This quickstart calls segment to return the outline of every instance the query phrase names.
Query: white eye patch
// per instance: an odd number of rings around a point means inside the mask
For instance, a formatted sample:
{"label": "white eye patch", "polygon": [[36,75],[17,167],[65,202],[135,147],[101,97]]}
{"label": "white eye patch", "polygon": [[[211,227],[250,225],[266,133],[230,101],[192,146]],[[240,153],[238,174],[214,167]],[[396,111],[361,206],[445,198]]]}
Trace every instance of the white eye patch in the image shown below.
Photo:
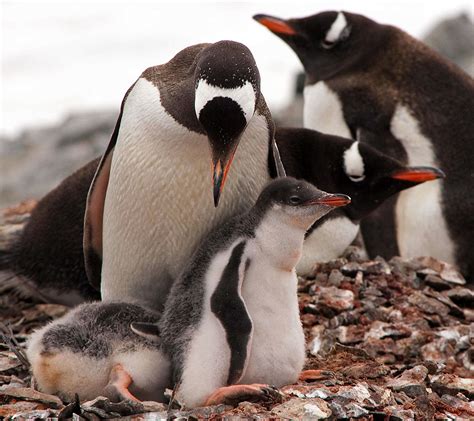
{"label": "white eye patch", "polygon": [[195,95],[195,111],[198,118],[201,111],[207,103],[216,97],[226,97],[231,99],[237,103],[241,108],[248,124],[255,111],[256,96],[253,87],[249,81],[246,81],[243,86],[234,88],[222,88],[209,84],[205,79],[200,79],[196,88]]}
{"label": "white eye patch", "polygon": [[343,157],[344,165],[344,169],[346,173],[350,180],[355,182],[359,182],[365,179],[364,168],[364,162],[362,157],[359,151],[359,142],[355,141],[344,153]]}
{"label": "white eye patch", "polygon": [[338,41],[341,37],[345,31],[348,26],[347,21],[343,12],[339,12],[335,20],[331,26],[326,34],[325,41],[328,44],[332,44]]}

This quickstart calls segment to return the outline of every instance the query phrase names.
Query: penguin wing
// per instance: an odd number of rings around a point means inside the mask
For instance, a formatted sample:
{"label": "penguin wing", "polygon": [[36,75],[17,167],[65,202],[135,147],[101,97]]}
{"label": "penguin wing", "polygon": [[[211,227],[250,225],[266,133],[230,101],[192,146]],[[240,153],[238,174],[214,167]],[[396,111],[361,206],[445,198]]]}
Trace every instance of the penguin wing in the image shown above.
{"label": "penguin wing", "polygon": [[113,136],[105,153],[102,158],[95,174],[88,193],[85,212],[83,246],[85,267],[87,276],[92,286],[100,291],[100,285],[102,262],[102,231],[104,206],[110,173],[113,151],[116,139]]}
{"label": "penguin wing", "polygon": [[226,338],[231,352],[230,365],[227,381],[227,385],[231,385],[237,383],[243,375],[250,352],[250,347],[253,328],[251,319],[241,295],[241,289],[247,267],[248,267],[248,260],[244,259],[244,251],[246,243],[242,241],[235,246],[231,254],[231,256],[223,272],[220,280],[211,298],[211,310],[219,320],[224,328],[226,333]]}
{"label": "penguin wing", "polygon": [[95,174],[88,192],[84,222],[84,228],[83,247],[85,267],[87,276],[92,286],[100,291],[100,286],[102,263],[102,234],[104,205],[106,196],[112,161],[113,153],[117,140],[126,99],[135,85],[136,81],[127,91],[122,101],[119,115],[113,132],[107,148],[100,162]]}

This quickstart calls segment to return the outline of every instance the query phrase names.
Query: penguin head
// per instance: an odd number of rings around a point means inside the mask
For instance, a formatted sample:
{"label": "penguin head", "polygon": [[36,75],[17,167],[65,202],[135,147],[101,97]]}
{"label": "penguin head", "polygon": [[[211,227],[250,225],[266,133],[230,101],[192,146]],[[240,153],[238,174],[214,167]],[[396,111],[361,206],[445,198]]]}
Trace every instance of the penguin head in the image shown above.
{"label": "penguin head", "polygon": [[330,190],[343,192],[351,197],[351,204],[344,208],[344,212],[353,220],[357,221],[365,217],[374,210],[389,197],[396,193],[424,182],[444,177],[444,173],[438,169],[430,167],[409,167],[364,143],[344,139],[344,142],[335,142],[336,151],[338,155],[332,168],[334,185],[330,186],[320,185]]}
{"label": "penguin head", "polygon": [[235,153],[242,135],[255,112],[260,96],[260,76],[254,59],[249,49],[242,44],[231,41],[220,41],[209,46],[198,55],[195,73],[195,112],[198,120],[208,137],[211,151],[214,204],[217,206]]}
{"label": "penguin head", "polygon": [[290,225],[296,226],[304,230],[306,230],[317,220],[335,208],[349,204],[351,200],[349,196],[342,194],[332,194],[319,190],[313,185],[303,180],[298,180],[291,177],[281,177],[270,182],[261,193],[256,204],[256,209],[268,213],[278,215],[279,219]]}
{"label": "penguin head", "polygon": [[381,39],[380,34],[381,28],[387,28],[363,16],[345,12],[327,11],[304,18],[287,20],[263,14],[258,14],[253,17],[256,21],[263,25],[289,45],[296,53],[304,67],[310,83],[314,83],[320,80],[325,80],[350,67],[371,49],[375,48],[378,44],[377,40]]}

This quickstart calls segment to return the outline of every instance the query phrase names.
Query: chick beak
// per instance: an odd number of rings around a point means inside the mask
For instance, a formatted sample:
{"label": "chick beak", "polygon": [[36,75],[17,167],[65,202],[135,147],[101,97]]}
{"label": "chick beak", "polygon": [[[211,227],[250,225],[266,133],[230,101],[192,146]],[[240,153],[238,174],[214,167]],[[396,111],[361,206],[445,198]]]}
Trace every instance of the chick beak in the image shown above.
{"label": "chick beak", "polygon": [[267,15],[261,14],[253,15],[253,19],[260,23],[274,33],[282,35],[296,35],[297,33],[285,20],[275,17]]}
{"label": "chick beak", "polygon": [[342,194],[329,194],[322,197],[311,199],[303,204],[303,205],[307,206],[312,205],[324,205],[334,207],[338,207],[345,206],[351,202],[351,198],[349,196]]}
{"label": "chick beak", "polygon": [[236,148],[234,148],[228,156],[221,157],[213,159],[212,165],[213,191],[214,204],[216,208],[219,203],[220,197],[226,181],[229,170],[233,160],[235,154]]}
{"label": "chick beak", "polygon": [[445,177],[444,172],[439,169],[430,167],[408,167],[392,173],[390,177],[397,180],[408,181],[416,184],[434,180]]}

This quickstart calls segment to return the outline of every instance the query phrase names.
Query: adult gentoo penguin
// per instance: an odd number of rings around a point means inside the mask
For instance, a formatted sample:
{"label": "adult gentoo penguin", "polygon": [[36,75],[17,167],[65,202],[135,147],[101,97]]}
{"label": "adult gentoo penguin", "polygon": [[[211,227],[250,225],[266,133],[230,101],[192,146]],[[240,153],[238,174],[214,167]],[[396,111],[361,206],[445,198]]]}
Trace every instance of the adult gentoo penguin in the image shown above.
{"label": "adult gentoo penguin", "polygon": [[[355,138],[357,132],[360,139],[411,165],[425,165],[438,167],[446,173],[446,178],[428,183],[400,194],[395,205],[382,207],[373,218],[366,219],[362,225],[365,242],[371,254],[379,253],[390,255],[399,251],[402,256],[429,255],[457,264],[466,275],[472,278],[474,274],[474,250],[471,245],[474,234],[474,197],[468,193],[474,189],[474,179],[471,158],[474,154],[474,118],[474,82],[468,75],[423,44],[396,27],[379,24],[363,16],[345,12],[324,12],[306,18],[285,20],[265,15],[255,15],[255,19],[281,38],[296,52],[306,71],[304,126],[332,134]],[[382,235],[392,241],[379,241]],[[398,244],[398,250],[389,244]]]}
{"label": "adult gentoo penguin", "polygon": [[311,129],[277,128],[275,138],[287,174],[299,179],[304,179],[322,190],[332,193],[341,192],[351,197],[351,203],[343,208],[335,210],[317,221],[307,232],[302,257],[297,266],[297,272],[301,275],[309,274],[316,262],[322,262],[339,257],[353,241],[359,231],[360,222],[374,211],[386,200],[398,192],[415,186],[421,183],[443,177],[443,173],[439,169],[428,167],[408,167],[384,154],[367,144],[359,141],[321,133]]}
{"label": "adult gentoo penguin", "polygon": [[[97,161],[91,162],[69,178],[40,202],[24,232],[6,255],[0,257],[0,268],[20,273],[34,288],[46,291],[45,298],[73,304],[94,294],[86,286],[76,294],[79,285],[85,286],[82,240],[85,201],[88,188],[94,178],[87,202],[84,243],[87,271],[93,284],[98,285],[102,272],[103,280],[101,287],[103,298],[143,302],[159,306],[164,300],[170,283],[204,235],[223,220],[249,208],[275,168],[273,158],[273,123],[260,88],[260,77],[253,56],[243,44],[222,40],[214,44],[200,44],[186,48],[165,64],[146,69],[125,95],[118,120],[109,145],[96,173]],[[226,188],[222,191],[229,172]]]}
{"label": "adult gentoo penguin", "polygon": [[164,312],[159,322],[160,339],[163,351],[171,359],[173,383],[177,385],[176,395],[179,401],[188,407],[217,403],[243,396],[265,394],[268,389],[264,384],[279,386],[295,382],[302,370],[305,358],[305,341],[298,310],[296,265],[301,255],[305,232],[314,222],[334,208],[349,203],[349,196],[322,192],[309,183],[288,177],[283,177],[269,183],[260,195],[254,207],[247,213],[232,220],[211,234],[194,255],[184,272],[174,284],[166,302]]}
{"label": "adult gentoo penguin", "polygon": [[139,328],[141,323],[157,323],[160,315],[136,305],[119,302],[96,302],[82,304],[65,315],[34,332],[28,342],[27,355],[37,387],[43,392],[56,394],[66,400],[73,400],[76,392],[82,400],[94,399],[99,396],[105,396],[114,401],[126,399],[163,401],[165,388],[169,386],[171,372],[169,360],[161,350],[155,334],[146,333],[139,336],[131,330],[136,323]]}

